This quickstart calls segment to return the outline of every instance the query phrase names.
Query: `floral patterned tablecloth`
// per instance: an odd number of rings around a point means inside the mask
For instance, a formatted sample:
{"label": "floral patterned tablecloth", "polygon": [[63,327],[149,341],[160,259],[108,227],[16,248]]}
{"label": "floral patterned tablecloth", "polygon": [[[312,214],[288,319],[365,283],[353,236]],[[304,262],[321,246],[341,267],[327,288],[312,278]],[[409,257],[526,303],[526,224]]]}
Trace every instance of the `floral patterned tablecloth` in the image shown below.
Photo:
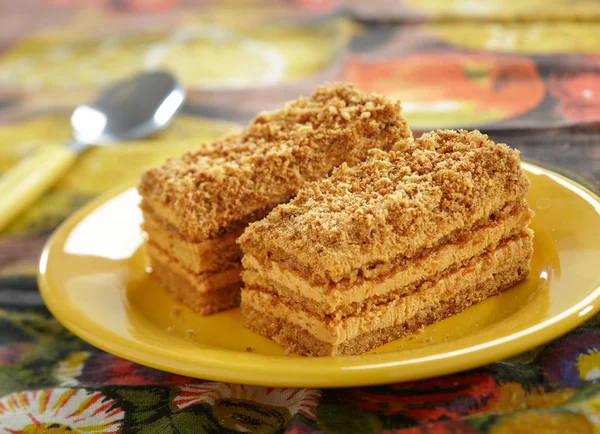
{"label": "floral patterned tablecloth", "polygon": [[83,155],[68,175],[0,235],[0,433],[232,432],[341,433],[475,433],[600,432],[600,316],[541,348],[472,371],[429,380],[372,387],[318,390],[257,387],[192,379],[154,370],[102,352],[70,334],[43,308],[34,277],[40,249],[53,229],[75,209],[106,190],[136,180],[141,169],[235,130],[259,111],[273,108],[324,81],[351,80],[366,90],[375,90],[401,99],[408,121],[416,131],[450,127],[477,128],[521,150],[524,158],[558,171],[600,192],[600,5],[592,0],[520,1],[357,0],[215,1],[180,0],[26,0],[0,3],[0,173],[37,148],[69,138],[68,115],[74,105],[90,97],[102,85],[144,69],[167,68],[177,74],[189,90],[187,105],[170,129],[159,135],[127,146],[95,148]]}

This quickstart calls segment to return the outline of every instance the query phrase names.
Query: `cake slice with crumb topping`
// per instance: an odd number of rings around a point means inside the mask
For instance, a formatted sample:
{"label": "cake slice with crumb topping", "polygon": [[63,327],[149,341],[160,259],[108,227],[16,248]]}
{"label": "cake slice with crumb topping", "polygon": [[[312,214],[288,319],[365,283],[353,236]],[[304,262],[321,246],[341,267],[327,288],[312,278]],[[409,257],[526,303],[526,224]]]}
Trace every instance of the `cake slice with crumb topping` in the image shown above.
{"label": "cake slice with crumb topping", "polygon": [[235,241],[249,223],[265,216],[270,210],[294,196],[305,183],[327,176],[333,168],[343,163],[354,165],[367,157],[367,151],[373,148],[389,150],[400,140],[413,137],[402,115],[400,104],[375,94],[364,94],[351,84],[320,86],[310,98],[302,97],[285,105],[282,109],[259,115],[240,133],[203,146],[176,159],[167,160],[163,165],[144,171],[138,189],[142,197],[143,227],[148,237],[146,250],[153,273],[165,288],[200,314],[208,314],[239,304],[241,252]]}
{"label": "cake slice with crumb topping", "polygon": [[281,344],[290,352],[315,356],[360,354],[451,315],[504,290],[525,278],[529,274],[533,232],[527,227],[533,215],[526,201],[529,181],[520,165],[519,153],[503,144],[496,144],[478,131],[439,131],[423,135],[417,142],[405,141],[391,151],[371,150],[368,160],[353,167],[342,165],[327,179],[308,184],[289,203],[278,206],[264,219],[250,225],[238,240],[244,253],[243,266],[242,312],[249,328]]}

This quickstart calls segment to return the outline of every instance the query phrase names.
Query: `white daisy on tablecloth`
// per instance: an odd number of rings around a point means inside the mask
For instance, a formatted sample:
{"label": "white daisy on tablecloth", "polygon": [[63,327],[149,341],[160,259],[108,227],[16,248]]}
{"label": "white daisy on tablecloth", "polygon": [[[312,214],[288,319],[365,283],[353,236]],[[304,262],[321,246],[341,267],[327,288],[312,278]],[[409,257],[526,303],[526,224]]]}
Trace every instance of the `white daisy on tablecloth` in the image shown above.
{"label": "white daisy on tablecloth", "polygon": [[80,389],[55,388],[51,389],[11,393],[0,400],[0,433],[5,434],[48,432],[49,433],[83,433],[98,434],[117,433],[121,426],[124,416],[123,410],[117,406],[115,401],[108,398],[99,392],[88,391]]}
{"label": "white daisy on tablecloth", "polygon": [[312,389],[306,389],[248,386],[235,384],[206,382],[198,384],[190,384],[182,387],[172,404],[180,410],[196,404],[205,403],[214,406],[218,400],[240,400],[287,409],[292,417],[298,413],[314,420],[314,413],[320,398],[320,390]]}
{"label": "white daisy on tablecloth", "polygon": [[90,353],[85,351],[80,352],[73,352],[59,362],[53,373],[55,378],[60,381],[60,386],[75,386],[79,384],[78,378],[81,374],[86,360],[90,357]]}

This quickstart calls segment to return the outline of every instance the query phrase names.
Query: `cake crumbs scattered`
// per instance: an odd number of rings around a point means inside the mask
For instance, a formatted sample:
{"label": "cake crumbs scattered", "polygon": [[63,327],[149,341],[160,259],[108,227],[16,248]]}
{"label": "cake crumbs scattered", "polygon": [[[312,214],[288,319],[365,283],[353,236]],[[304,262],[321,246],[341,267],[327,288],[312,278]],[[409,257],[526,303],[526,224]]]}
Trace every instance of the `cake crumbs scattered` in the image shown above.
{"label": "cake crumbs scattered", "polygon": [[172,307],[170,314],[172,318],[178,317],[181,313],[181,308],[179,307]]}
{"label": "cake crumbs scattered", "polygon": [[255,350],[252,347],[248,346],[246,346],[245,351],[248,352],[252,352]]}

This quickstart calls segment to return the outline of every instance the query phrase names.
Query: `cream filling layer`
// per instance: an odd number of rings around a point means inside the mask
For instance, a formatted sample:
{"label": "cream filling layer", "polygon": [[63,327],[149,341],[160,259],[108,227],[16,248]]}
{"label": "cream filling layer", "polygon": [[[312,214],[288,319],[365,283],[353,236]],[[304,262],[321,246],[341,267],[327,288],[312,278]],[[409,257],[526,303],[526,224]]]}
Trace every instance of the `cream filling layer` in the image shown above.
{"label": "cream filling layer", "polygon": [[494,250],[472,260],[466,265],[435,282],[427,282],[416,291],[405,296],[365,310],[360,313],[338,319],[333,318],[323,321],[306,310],[297,308],[298,304],[286,303],[286,297],[246,287],[242,289],[242,305],[247,305],[258,311],[268,312],[268,314],[292,323],[304,329],[321,341],[337,345],[365,333],[393,326],[401,325],[417,315],[423,310],[450,299],[468,300],[469,291],[496,275],[504,272],[517,265],[529,270],[529,262],[532,252],[532,231],[526,230],[521,237],[504,243]]}
{"label": "cream filling layer", "polygon": [[[527,224],[532,216],[528,210],[510,216],[493,226],[484,227],[473,232],[467,240],[456,244],[447,244],[418,259],[409,261],[396,271],[382,279],[378,278],[366,280],[350,286],[344,286],[339,284],[325,285],[314,285],[296,271],[285,267],[284,265],[273,261],[263,264],[254,256],[249,254],[244,255],[242,262],[244,269],[242,275],[245,285],[266,287],[276,291],[278,286],[286,288],[286,295],[293,297],[295,292],[300,297],[310,299],[320,304],[325,312],[333,313],[342,306],[354,303],[362,303],[365,299],[405,288],[408,292],[412,286],[426,279],[439,274],[453,265],[462,263],[496,246],[505,238]],[[268,281],[274,282],[276,285],[268,286]]]}
{"label": "cream filling layer", "polygon": [[148,235],[149,239],[164,251],[171,252],[172,256],[186,268],[197,274],[206,271],[217,270],[228,262],[240,260],[242,254],[240,249],[235,240],[242,234],[243,229],[237,229],[225,234],[218,238],[211,239],[201,242],[191,242],[186,240],[173,231],[168,229],[150,213],[143,211],[144,221],[142,228]]}
{"label": "cream filling layer", "polygon": [[176,260],[172,258],[158,247],[150,243],[145,243],[146,253],[154,260],[171,269],[172,271],[188,281],[190,285],[198,291],[203,293],[213,291],[236,283],[241,280],[240,274],[242,269],[241,264],[235,264],[228,268],[217,272],[208,272],[196,274],[185,268]]}

